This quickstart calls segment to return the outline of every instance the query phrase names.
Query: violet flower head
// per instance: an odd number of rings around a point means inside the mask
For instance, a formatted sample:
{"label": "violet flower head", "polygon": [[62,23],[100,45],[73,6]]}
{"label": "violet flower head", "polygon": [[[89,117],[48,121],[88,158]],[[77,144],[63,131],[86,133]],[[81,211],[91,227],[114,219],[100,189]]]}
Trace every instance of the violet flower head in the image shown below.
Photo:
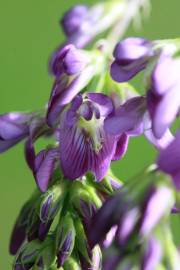
{"label": "violet flower head", "polygon": [[[79,177],[81,177],[89,171],[93,172],[97,181],[102,180],[107,171],[119,145],[117,145],[118,139],[117,137],[106,134],[103,127],[104,119],[112,112],[113,108],[111,99],[103,94],[90,93],[85,96],[78,96],[74,99],[70,108],[66,110],[62,118],[60,133],[60,158],[62,171],[66,177],[73,180]],[[120,147],[124,147],[121,144]],[[121,155],[125,152],[120,153]]]}
{"label": "violet flower head", "polygon": [[110,116],[105,119],[105,129],[109,134],[116,135],[120,135],[125,133],[125,134],[129,136],[133,136],[140,135],[143,131],[143,120],[144,114],[146,110],[146,101],[144,97],[135,97],[133,98],[132,98],[127,101],[113,112]]}
{"label": "violet flower head", "polygon": [[179,111],[180,107],[180,59],[173,59],[172,57],[162,54],[159,59],[154,68],[151,77],[150,90],[148,91],[147,98],[147,104],[149,112],[152,122],[152,130],[156,138],[161,138],[165,134],[172,123],[175,119]]}
{"label": "violet flower head", "polygon": [[132,78],[139,72],[145,68],[148,62],[148,60],[153,54],[151,47],[151,42],[148,41],[142,38],[134,37],[130,38],[125,39],[117,44],[116,46],[113,54],[115,59],[111,66],[111,75],[114,80],[118,82],[125,82],[131,79]]}
{"label": "violet flower head", "polygon": [[16,112],[12,112],[2,115],[0,115],[0,153],[1,153],[7,150],[22,140],[28,135],[29,129],[29,122],[32,116],[31,114],[22,113]]}
{"label": "violet flower head", "polygon": [[180,189],[180,132],[178,132],[175,137],[173,141],[164,149],[160,152],[157,162],[159,169],[168,174],[171,175],[175,186],[179,191]]}

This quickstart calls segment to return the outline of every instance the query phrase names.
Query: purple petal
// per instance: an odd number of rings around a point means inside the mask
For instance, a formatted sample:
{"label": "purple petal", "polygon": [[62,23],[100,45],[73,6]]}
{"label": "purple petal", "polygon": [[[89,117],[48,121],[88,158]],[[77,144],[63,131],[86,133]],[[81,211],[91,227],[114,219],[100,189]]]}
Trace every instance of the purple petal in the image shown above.
{"label": "purple petal", "polygon": [[86,137],[84,135],[81,130],[81,129],[72,127],[74,128],[63,127],[60,133],[60,151],[61,167],[63,172],[65,176],[66,177],[73,180],[79,177],[83,176],[88,169],[88,165],[86,161],[87,149]]}
{"label": "purple petal", "polygon": [[35,156],[36,158],[34,146],[31,138],[29,138],[26,143],[25,146],[25,158],[28,165],[31,170],[34,171],[35,169]]}
{"label": "purple petal", "polygon": [[[144,213],[142,221],[142,223],[140,231],[142,235],[147,236],[156,225],[165,213],[170,211],[173,201],[173,195],[171,189],[165,186],[160,186],[159,188],[152,192],[147,201],[147,204]],[[163,199],[166,198],[166,200]]]}
{"label": "purple petal", "polygon": [[[180,90],[180,84],[179,86],[177,85],[176,87],[167,92],[167,94],[163,96],[162,100],[159,103],[156,109],[156,110],[152,124],[153,133],[158,139],[162,137],[163,135],[167,130],[173,121],[176,117],[180,107],[180,93],[179,88]],[[169,105],[170,103],[170,107]]]}
{"label": "purple petal", "polygon": [[[73,100],[74,97],[88,84],[91,79],[93,75],[93,68],[90,66],[83,70],[83,72],[79,75],[68,85],[61,91],[60,90],[56,90],[57,93],[51,97],[51,99],[48,108],[47,119],[48,125],[52,126],[55,123],[58,116],[62,111],[63,110],[65,105],[66,105]],[[54,87],[59,87],[58,84]]]}
{"label": "purple petal", "polygon": [[142,38],[136,37],[131,37],[123,40],[116,45],[113,55],[118,60],[135,60],[143,57],[149,54],[150,44],[148,41]]}
{"label": "purple petal", "polygon": [[158,139],[155,137],[152,131],[151,126],[151,121],[148,114],[146,114],[144,118],[144,134],[145,136],[149,141],[151,143],[159,150],[166,148],[169,144],[173,141],[174,137],[169,129],[166,131],[162,138]]}
{"label": "purple petal", "polygon": [[63,65],[65,73],[68,75],[74,75],[79,73],[82,72],[88,63],[89,61],[88,57],[81,51],[75,48],[75,47],[71,49],[70,49],[67,53],[64,59]]}
{"label": "purple petal", "polygon": [[25,240],[26,236],[26,229],[27,225],[25,223],[24,225],[16,224],[13,230],[10,243],[10,247],[9,248],[10,254],[15,255]]}
{"label": "purple petal", "polygon": [[165,94],[168,91],[175,87],[176,84],[179,84],[180,78],[179,78],[180,62],[179,60],[176,60],[171,57],[165,56],[167,55],[162,55],[156,65],[153,71],[152,76],[152,92],[153,90],[155,94],[161,95]]}
{"label": "purple petal", "polygon": [[87,95],[90,100],[98,105],[98,110],[99,108],[100,114],[101,116],[106,117],[113,111],[113,104],[111,98],[110,98],[104,94],[98,93],[88,93]]}
{"label": "purple petal", "polygon": [[67,36],[69,36],[73,34],[78,31],[81,26],[82,23],[86,17],[89,9],[88,8],[87,6],[83,5],[77,5],[71,9],[66,13],[65,14],[61,22],[63,29]]}
{"label": "purple petal", "polygon": [[112,243],[115,237],[117,230],[117,225],[114,225],[106,235],[105,239],[103,241],[103,247],[108,248]]}
{"label": "purple petal", "polygon": [[[88,236],[89,242],[91,247],[95,246],[97,243],[101,242],[109,231],[117,222],[117,216],[119,219],[119,217],[122,212],[122,199],[120,194],[117,195],[106,200],[105,202],[98,212],[95,215],[92,220],[89,232],[88,231]],[[123,207],[124,209],[124,204]]]}
{"label": "purple petal", "polygon": [[129,136],[125,133],[123,133],[120,137],[117,142],[116,149],[115,153],[113,157],[113,160],[120,160],[125,154],[126,153],[129,141]]}
{"label": "purple petal", "polygon": [[139,212],[137,208],[133,208],[126,212],[123,216],[118,227],[117,233],[116,236],[117,239],[119,244],[122,246],[122,245],[126,245],[126,242],[128,238],[133,231],[138,220],[139,216]]}
{"label": "purple petal", "polygon": [[[36,179],[37,184],[39,188],[42,192],[45,192],[47,190],[49,183],[51,177],[54,170],[56,161],[59,155],[57,149],[51,149],[47,150],[42,150],[37,156],[35,162],[35,171],[34,171]],[[40,156],[40,161],[39,159]]]}
{"label": "purple petal", "polygon": [[162,255],[162,248],[160,242],[153,237],[150,237],[147,248],[146,248],[142,263],[142,270],[155,270],[161,261]]}
{"label": "purple petal", "polygon": [[175,139],[164,149],[161,151],[159,156],[157,162],[159,168],[166,173],[170,174],[174,179],[174,183],[179,190],[180,186],[180,165],[179,167],[180,161],[180,153],[179,149],[180,139],[180,133],[179,131],[176,135]]}
{"label": "purple petal", "polygon": [[1,115],[0,118],[0,138],[4,139],[5,140],[10,140],[17,139],[28,134],[28,127],[27,122],[30,120],[31,116],[30,114],[18,113],[7,113],[9,114]]}
{"label": "purple petal", "polygon": [[63,172],[66,177],[73,180],[84,175],[88,171],[92,171],[99,182],[105,175],[110,165],[110,163],[114,153],[116,144],[116,140],[109,136],[105,134],[103,130],[98,130],[98,127],[96,132],[99,133],[100,140],[103,140],[101,148],[97,153],[94,149],[92,138],[90,138],[82,128],[77,127],[70,127],[67,125],[66,116],[64,116],[64,122],[61,126],[60,137],[60,151],[61,167]]}
{"label": "purple petal", "polygon": [[38,230],[38,239],[41,241],[43,241],[46,237],[49,231],[51,225],[53,221],[54,220],[51,220],[46,223],[40,222]]}
{"label": "purple petal", "polygon": [[13,140],[9,140],[5,141],[0,139],[0,153],[2,153],[9,149],[10,148],[18,143],[23,139],[25,138],[24,135],[23,137],[19,137],[18,139]]}
{"label": "purple petal", "polygon": [[115,135],[119,135],[126,132],[135,132],[135,134],[141,125],[145,111],[144,103],[145,99],[142,97],[136,97],[129,100],[117,109],[117,110],[114,115],[111,116],[106,119],[105,120],[104,127],[105,125],[105,130],[110,134]]}
{"label": "purple petal", "polygon": [[65,57],[69,50],[70,50],[75,47],[73,46],[75,45],[69,44],[63,47],[58,48],[53,54],[50,60],[49,66],[49,70],[51,74],[57,77],[61,76],[64,71],[63,66],[63,61]]}
{"label": "purple petal", "polygon": [[133,78],[134,76],[145,68],[145,64],[143,63],[138,64],[133,66],[133,67],[129,65],[126,66],[122,65],[116,61],[112,63],[110,71],[112,79],[117,82],[126,82]]}
{"label": "purple petal", "polygon": [[104,133],[104,130],[102,135],[103,141],[102,147],[98,154],[94,153],[93,152],[93,156],[90,147],[89,150],[88,148],[89,152],[88,160],[89,168],[94,174],[97,181],[101,181],[103,179],[107,172],[109,168],[115,152],[116,143],[115,140],[112,139],[112,137]]}

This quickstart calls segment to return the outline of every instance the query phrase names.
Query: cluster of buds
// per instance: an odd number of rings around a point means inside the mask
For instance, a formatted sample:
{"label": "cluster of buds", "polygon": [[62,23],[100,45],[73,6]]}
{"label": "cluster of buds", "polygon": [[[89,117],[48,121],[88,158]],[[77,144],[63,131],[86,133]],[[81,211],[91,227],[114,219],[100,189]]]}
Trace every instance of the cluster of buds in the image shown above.
{"label": "cluster of buds", "polygon": [[[113,191],[121,186],[121,183],[109,172],[107,177],[98,185],[94,180],[93,176],[90,174],[81,181],[70,182],[65,178],[56,175],[56,180],[48,190],[43,194],[39,191],[34,192],[30,199],[24,204],[16,221],[12,234],[10,244],[10,253],[17,256],[14,263],[14,270],[47,269],[70,269],[101,269],[102,259],[101,250],[99,244],[91,249],[88,238],[88,233],[90,229],[91,220],[103,204],[107,197],[113,194]],[[69,264],[73,268],[67,268]]]}
{"label": "cluster of buds", "polygon": [[[14,112],[0,115],[0,154],[25,139],[25,158],[36,182],[37,189],[28,201],[24,204],[16,221],[10,241],[10,254],[15,255],[14,270],[111,270],[139,269],[148,270],[165,269],[178,270],[180,263],[178,252],[173,242],[169,222],[171,212],[179,214],[179,197],[177,193],[180,188],[180,133],[173,134],[170,128],[179,116],[180,102],[180,75],[179,40],[149,41],[142,38],[133,37],[122,40],[114,47],[139,9],[145,6],[146,0],[109,0],[96,5],[91,8],[83,5],[76,6],[66,13],[61,21],[62,26],[67,39],[53,54],[49,63],[49,72],[55,78],[47,107],[41,111],[29,113]],[[154,170],[147,170],[137,177],[124,182],[116,179],[110,170],[111,162],[122,158],[126,154],[130,138],[143,135],[158,149],[159,153]],[[129,81],[141,72],[144,72],[144,93],[135,90]],[[97,36],[108,29],[112,29],[107,39],[98,41],[90,51],[83,48]],[[51,138],[53,142],[37,153],[36,142],[40,137]]]}
{"label": "cluster of buds", "polygon": [[170,227],[170,214],[173,210],[175,199],[175,191],[169,178],[158,171],[157,168],[150,168],[120,188],[114,195],[109,198],[95,215],[91,221],[91,229],[89,232],[89,240],[91,248],[99,242],[105,248],[104,253],[105,258],[104,260],[103,269],[107,270],[112,269],[141,269],[145,270],[150,269],[179,269],[180,261],[179,253],[173,242],[173,238]]}

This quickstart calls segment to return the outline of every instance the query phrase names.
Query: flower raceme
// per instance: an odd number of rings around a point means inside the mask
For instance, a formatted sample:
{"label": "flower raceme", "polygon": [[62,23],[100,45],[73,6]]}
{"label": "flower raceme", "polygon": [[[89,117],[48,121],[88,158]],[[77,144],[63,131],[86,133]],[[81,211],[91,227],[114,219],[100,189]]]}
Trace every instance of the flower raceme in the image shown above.
{"label": "flower raceme", "polygon": [[102,180],[106,173],[109,167],[111,162],[114,158],[119,159],[125,154],[128,137],[123,135],[121,136],[112,136],[105,133],[103,126],[104,120],[113,110],[113,105],[111,99],[103,94],[93,93],[89,93],[82,96],[77,96],[73,101],[69,108],[66,110],[62,116],[60,127],[60,159],[62,171],[67,178],[74,179],[81,177],[88,171],[92,171],[98,181]]}

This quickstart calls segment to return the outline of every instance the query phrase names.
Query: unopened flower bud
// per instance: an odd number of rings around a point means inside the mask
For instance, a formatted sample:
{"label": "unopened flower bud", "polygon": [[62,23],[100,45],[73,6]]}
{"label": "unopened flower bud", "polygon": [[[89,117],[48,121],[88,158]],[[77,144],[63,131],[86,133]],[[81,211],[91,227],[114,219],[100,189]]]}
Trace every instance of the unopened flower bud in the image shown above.
{"label": "unopened flower bud", "polygon": [[59,225],[58,223],[58,228],[56,236],[56,247],[57,259],[57,263],[58,267],[63,266],[63,265],[67,258],[69,258],[72,252],[74,247],[75,237],[75,232],[74,223],[72,217],[70,213],[68,213],[62,218],[61,219]]}

